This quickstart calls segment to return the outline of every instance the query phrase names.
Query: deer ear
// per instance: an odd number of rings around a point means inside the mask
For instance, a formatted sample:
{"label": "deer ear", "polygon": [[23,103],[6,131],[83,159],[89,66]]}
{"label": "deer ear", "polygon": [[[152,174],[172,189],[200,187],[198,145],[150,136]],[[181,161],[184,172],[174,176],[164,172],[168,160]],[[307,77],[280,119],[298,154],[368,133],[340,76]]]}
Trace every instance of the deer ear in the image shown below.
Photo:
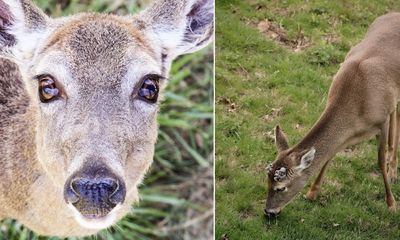
{"label": "deer ear", "polygon": [[0,56],[18,60],[22,60],[20,58],[28,55],[32,55],[32,51],[34,51],[36,45],[40,38],[37,33],[44,31],[46,27],[48,18],[46,15],[29,0],[0,0]]}
{"label": "deer ear", "polygon": [[315,157],[316,150],[313,146],[310,150],[306,151],[305,152],[302,156],[300,160],[300,164],[295,168],[301,171],[308,168],[312,163]]}
{"label": "deer ear", "polygon": [[275,143],[277,147],[278,151],[279,152],[283,151],[289,148],[289,146],[288,141],[286,136],[279,126],[278,124],[275,129]]}
{"label": "deer ear", "polygon": [[206,46],[212,40],[214,29],[214,0],[156,0],[152,6],[145,10],[140,14],[138,19],[142,24],[144,28],[145,34],[152,34],[151,39],[158,39],[158,45],[163,49],[163,54],[168,56],[174,58],[180,55],[194,52]]}

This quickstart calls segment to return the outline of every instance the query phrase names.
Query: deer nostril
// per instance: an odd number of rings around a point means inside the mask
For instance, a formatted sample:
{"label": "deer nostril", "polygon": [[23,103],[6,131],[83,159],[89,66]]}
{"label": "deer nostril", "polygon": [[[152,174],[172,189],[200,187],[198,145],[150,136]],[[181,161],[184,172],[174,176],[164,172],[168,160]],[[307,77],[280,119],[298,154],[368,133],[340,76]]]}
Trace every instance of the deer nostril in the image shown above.
{"label": "deer nostril", "polygon": [[68,203],[72,203],[73,204],[79,201],[80,197],[76,191],[75,191],[73,183],[72,183],[66,188],[65,195],[65,199]]}
{"label": "deer nostril", "polygon": [[117,192],[119,188],[119,184],[118,181],[113,181],[110,186],[111,186],[110,191],[111,192],[110,197],[111,197]]}
{"label": "deer nostril", "polygon": [[110,194],[109,199],[110,202],[114,204],[122,203],[124,201],[125,195],[125,190],[124,185],[120,185],[118,181],[117,181],[114,186],[114,191]]}

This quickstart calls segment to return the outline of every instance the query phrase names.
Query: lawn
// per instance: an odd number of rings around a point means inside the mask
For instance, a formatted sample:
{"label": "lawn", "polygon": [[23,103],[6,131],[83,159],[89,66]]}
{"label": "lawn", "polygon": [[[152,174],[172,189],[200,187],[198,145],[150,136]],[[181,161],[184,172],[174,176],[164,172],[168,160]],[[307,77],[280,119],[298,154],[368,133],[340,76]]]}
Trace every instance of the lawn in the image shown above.
{"label": "lawn", "polygon": [[[114,227],[102,232],[97,236],[85,239],[112,240],[155,239],[191,239],[210,238],[213,233],[213,100],[213,46],[197,53],[184,56],[175,61],[170,75],[168,87],[164,93],[164,100],[161,105],[159,120],[160,128],[154,163],[140,190],[141,199],[140,203],[134,206],[131,213]],[[84,11],[90,11],[109,12],[119,14],[135,13],[145,6],[150,0],[134,0],[124,1],[102,0],[36,0],[37,5],[53,16],[62,16]],[[50,239],[55,240],[59,238],[49,238],[37,236],[13,220],[5,220],[0,225],[0,240]]]}
{"label": "lawn", "polygon": [[[285,208],[277,219],[265,220],[263,213],[267,189],[266,166],[276,158],[276,150],[273,140],[273,128],[279,124],[286,132],[292,145],[298,142],[317,120],[325,105],[328,89],[347,52],[362,39],[368,27],[375,18],[390,11],[400,11],[400,2],[392,0],[371,0],[337,1],[319,0],[311,1],[289,0],[253,0],[249,1],[229,0],[217,0],[216,5],[217,20],[216,35],[216,211],[216,239],[400,239],[400,211],[391,214],[386,207],[383,182],[377,163],[376,143],[374,139],[349,148],[337,154],[329,168],[319,197],[313,202],[303,198],[309,184],[297,198]],[[395,197],[400,204],[400,183],[394,183],[393,188]]]}

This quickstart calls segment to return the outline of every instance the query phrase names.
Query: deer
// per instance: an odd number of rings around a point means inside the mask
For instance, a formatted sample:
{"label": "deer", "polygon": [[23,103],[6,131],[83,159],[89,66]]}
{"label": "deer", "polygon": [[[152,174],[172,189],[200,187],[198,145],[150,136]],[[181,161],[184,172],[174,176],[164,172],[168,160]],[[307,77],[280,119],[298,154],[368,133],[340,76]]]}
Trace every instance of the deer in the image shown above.
{"label": "deer", "polygon": [[278,216],[282,209],[293,200],[304,187],[312,176],[317,175],[305,197],[310,200],[315,200],[320,191],[324,175],[332,158],[340,151],[351,145],[356,144],[376,136],[378,141],[378,165],[383,177],[387,206],[390,211],[396,211],[396,203],[390,186],[397,178],[397,151],[399,140],[400,114],[398,106],[400,94],[400,13],[389,13],[377,18],[369,28],[363,40],[355,46],[351,48],[333,79],[328,94],[326,106],[316,123],[300,142],[289,148],[288,139],[279,125],[275,128],[275,142],[277,149],[277,156],[275,161],[267,166],[268,186],[266,201],[264,211],[265,216],[270,219]]}
{"label": "deer", "polygon": [[173,59],[181,55],[195,52],[209,45],[214,35],[214,4],[212,0],[156,0],[142,11],[132,16],[122,16],[98,13],[84,13],[58,18],[51,18],[29,0],[0,0],[0,200],[0,219],[12,218],[40,235],[65,237],[70,236],[85,236],[94,234],[113,225],[131,210],[131,205],[139,200],[138,188],[152,163],[157,135],[157,114]]}

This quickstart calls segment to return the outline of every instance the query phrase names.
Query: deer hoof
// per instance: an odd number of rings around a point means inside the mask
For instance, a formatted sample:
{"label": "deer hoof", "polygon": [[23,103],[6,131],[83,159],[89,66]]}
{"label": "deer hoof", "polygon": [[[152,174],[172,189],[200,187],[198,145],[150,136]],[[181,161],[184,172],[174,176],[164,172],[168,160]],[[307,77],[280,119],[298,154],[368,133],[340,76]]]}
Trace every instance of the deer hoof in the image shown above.
{"label": "deer hoof", "polygon": [[397,209],[396,206],[396,204],[395,204],[391,206],[388,206],[389,211],[395,213]]}
{"label": "deer hoof", "polygon": [[305,196],[305,198],[312,201],[316,200],[317,196],[318,193],[315,191],[311,191],[311,190],[307,192]]}
{"label": "deer hoof", "polygon": [[396,202],[393,198],[389,198],[386,200],[388,208],[390,212],[396,212],[397,207],[396,206]]}

